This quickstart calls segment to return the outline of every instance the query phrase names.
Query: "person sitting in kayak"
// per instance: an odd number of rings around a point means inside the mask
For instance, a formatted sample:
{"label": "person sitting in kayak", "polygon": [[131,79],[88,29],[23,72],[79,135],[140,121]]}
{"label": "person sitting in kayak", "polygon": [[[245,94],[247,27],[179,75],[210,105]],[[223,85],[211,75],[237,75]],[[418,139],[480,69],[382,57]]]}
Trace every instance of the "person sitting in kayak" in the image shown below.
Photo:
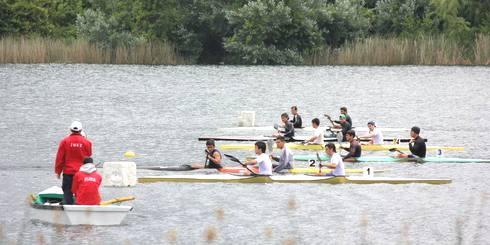
{"label": "person sitting in kayak", "polygon": [[347,118],[345,114],[341,114],[338,121],[333,121],[330,116],[325,114],[325,116],[329,119],[333,126],[333,128],[336,128],[341,129],[342,137],[342,141],[346,141],[346,135],[347,131],[351,130],[351,125],[347,120]]}
{"label": "person sitting in kayak", "polygon": [[281,150],[281,152],[280,156],[276,157],[271,154],[271,159],[277,162],[279,162],[279,164],[273,168],[274,173],[275,172],[288,172],[286,171],[293,168],[293,154],[291,150],[286,146],[285,138],[281,136],[276,137],[276,142],[277,148]]}
{"label": "person sitting in kayak", "polygon": [[343,160],[346,161],[353,161],[357,160],[354,158],[360,157],[362,151],[361,146],[357,140],[355,140],[355,132],[354,130],[350,130],[346,132],[346,138],[349,143],[350,143],[350,148],[342,147],[341,148],[348,151],[348,154],[343,157]]}
{"label": "person sitting in kayak", "polygon": [[340,114],[343,115],[341,114],[345,115],[346,119],[346,120],[350,125],[352,129],[353,125],[352,120],[351,118],[347,111],[347,107],[343,106],[345,107],[341,107],[340,110]]}
{"label": "person sitting in kayak", "polygon": [[339,153],[336,152],[336,148],[335,144],[331,143],[329,143],[325,145],[325,150],[326,154],[330,157],[329,163],[322,165],[330,169],[334,169],[331,172],[326,174],[326,176],[345,176],[345,172],[344,165],[342,158]]}
{"label": "person sitting in kayak", "polygon": [[319,127],[320,123],[320,120],[317,118],[315,118],[311,121],[312,125],[312,126],[315,130],[313,136],[307,140],[306,139],[306,143],[322,145],[324,144],[324,130]]}
{"label": "person sitting in kayak", "polygon": [[426,154],[426,148],[425,139],[419,136],[420,132],[420,128],[416,126],[414,126],[413,128],[412,126],[410,133],[411,139],[409,143],[409,149],[412,154],[409,154],[401,153],[396,157],[401,158],[425,158]]}
{"label": "person sitting in kayak", "polygon": [[259,141],[255,143],[255,152],[257,156],[255,159],[252,159],[247,161],[242,164],[247,165],[253,165],[258,164],[259,168],[259,175],[272,175],[272,164],[269,155],[265,154],[266,150],[266,145],[263,141]]}
{"label": "person sitting in kayak", "polygon": [[206,155],[205,168],[213,168],[220,169],[222,168],[221,161],[222,158],[221,153],[217,148],[216,150],[215,141],[211,139],[206,141],[206,149],[205,151]]}
{"label": "person sitting in kayak", "polygon": [[86,157],[83,162],[83,164],[73,178],[72,191],[75,195],[75,203],[78,205],[99,205],[101,200],[99,192],[99,188],[102,180],[102,177],[96,172],[96,168],[93,163],[93,159],[89,157]]}
{"label": "person sitting in kayak", "polygon": [[289,141],[293,139],[295,133],[293,124],[289,121],[289,117],[287,113],[282,113],[281,116],[281,120],[284,125],[284,128],[280,129],[278,129],[278,134],[274,134],[274,136],[282,136],[287,140],[285,141]]}
{"label": "person sitting in kayak", "polygon": [[362,139],[369,139],[369,144],[383,144],[383,135],[380,129],[376,127],[376,125],[374,121],[369,121],[367,124],[367,126],[369,130],[367,134],[367,135],[360,137]]}
{"label": "person sitting in kayak", "polygon": [[290,122],[292,123],[294,128],[302,128],[302,119],[300,115],[298,114],[298,110],[297,106],[292,106],[291,108],[291,112],[293,116],[293,118]]}

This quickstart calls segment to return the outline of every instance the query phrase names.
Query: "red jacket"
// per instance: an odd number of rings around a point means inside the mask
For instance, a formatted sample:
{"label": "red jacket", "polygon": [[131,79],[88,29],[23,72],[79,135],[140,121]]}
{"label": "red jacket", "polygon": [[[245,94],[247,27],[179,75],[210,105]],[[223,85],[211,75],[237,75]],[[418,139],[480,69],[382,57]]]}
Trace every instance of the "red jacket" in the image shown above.
{"label": "red jacket", "polygon": [[99,192],[99,188],[102,179],[100,175],[96,172],[94,164],[86,164],[81,167],[80,171],[75,174],[73,178],[72,187],[72,191],[75,195],[76,199],[76,204],[81,205],[99,205],[101,201]]}
{"label": "red jacket", "polygon": [[62,172],[65,174],[75,174],[80,168],[83,162],[84,158],[92,155],[92,143],[84,137],[77,133],[73,133],[66,137],[60,142],[56,158],[55,170],[56,174],[61,174]]}

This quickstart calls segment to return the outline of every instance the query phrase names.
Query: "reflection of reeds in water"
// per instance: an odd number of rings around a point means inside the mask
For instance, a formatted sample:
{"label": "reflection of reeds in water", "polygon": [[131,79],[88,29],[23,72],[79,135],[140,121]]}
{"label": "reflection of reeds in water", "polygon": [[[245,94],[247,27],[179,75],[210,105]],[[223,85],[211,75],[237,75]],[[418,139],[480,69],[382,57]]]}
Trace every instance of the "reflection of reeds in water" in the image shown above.
{"label": "reflection of reeds in water", "polygon": [[205,234],[205,238],[206,242],[210,243],[215,241],[217,238],[217,229],[213,226],[208,226],[206,229]]}
{"label": "reflection of reeds in water", "polygon": [[46,240],[43,234],[39,233],[38,233],[36,237],[36,243],[40,245],[42,245],[46,244]]}
{"label": "reflection of reeds in water", "polygon": [[368,221],[368,217],[367,212],[368,211],[364,210],[361,215],[360,222],[361,231],[360,234],[360,244],[367,244],[367,235]]}
{"label": "reflection of reeds in water", "polygon": [[177,231],[175,229],[171,229],[166,232],[165,237],[166,241],[170,244],[176,244],[177,240]]}
{"label": "reflection of reeds in water", "polygon": [[80,39],[67,41],[61,40],[38,37],[29,38],[23,37],[18,38],[14,37],[6,37],[0,39],[0,63],[87,63],[104,64],[108,63],[113,64],[165,64],[169,65],[182,64],[187,63],[184,59],[178,56],[173,45],[162,42],[141,42],[130,48],[126,47],[119,47],[115,49],[102,49],[96,45]]}

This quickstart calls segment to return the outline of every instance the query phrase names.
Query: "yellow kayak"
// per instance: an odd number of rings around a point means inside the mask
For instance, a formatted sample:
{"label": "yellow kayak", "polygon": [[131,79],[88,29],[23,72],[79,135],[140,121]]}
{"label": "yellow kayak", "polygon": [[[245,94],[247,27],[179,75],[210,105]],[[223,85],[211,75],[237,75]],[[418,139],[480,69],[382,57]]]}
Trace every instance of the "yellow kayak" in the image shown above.
{"label": "yellow kayak", "polygon": [[[387,151],[390,149],[395,148],[399,150],[406,151],[410,150],[409,149],[408,145],[392,144],[384,144],[380,145],[361,145],[362,151]],[[324,150],[324,145],[314,145],[312,144],[308,145],[293,143],[287,143],[288,149],[299,150],[314,150],[312,151]],[[256,146],[253,144],[223,144],[218,147],[223,151],[230,150],[253,150]],[[427,151],[434,151],[438,150],[451,151],[463,151],[464,147],[435,146],[427,146]],[[340,146],[345,147],[349,147],[349,143],[344,143]],[[339,143],[335,145],[339,148]],[[273,147],[276,148],[276,146]]]}

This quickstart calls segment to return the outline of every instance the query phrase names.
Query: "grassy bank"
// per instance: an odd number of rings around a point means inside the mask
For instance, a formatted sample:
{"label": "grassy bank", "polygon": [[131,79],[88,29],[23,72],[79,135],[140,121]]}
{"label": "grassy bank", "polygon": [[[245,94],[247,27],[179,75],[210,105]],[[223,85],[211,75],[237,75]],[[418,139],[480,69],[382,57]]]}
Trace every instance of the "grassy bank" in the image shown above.
{"label": "grassy bank", "polygon": [[[443,36],[437,37],[423,37],[415,39],[401,38],[390,38],[372,37],[349,42],[337,49],[325,48],[305,58],[305,65],[490,65],[490,35],[478,35],[471,47],[463,47],[456,42]],[[67,41],[42,38],[22,38],[7,37],[0,39],[0,63],[84,63],[107,64],[161,64],[165,65],[186,64],[190,63],[178,55],[173,45],[160,42],[155,43],[149,42],[140,43],[131,48],[121,47],[111,50],[102,49],[84,40]]]}
{"label": "grassy bank", "polygon": [[130,48],[120,47],[113,50],[108,50],[100,48],[95,45],[83,40],[64,41],[38,37],[34,38],[26,38],[22,37],[18,38],[10,37],[0,39],[0,63],[83,63],[106,64],[162,64],[169,65],[182,64],[186,63],[184,58],[178,56],[173,46],[169,44],[160,42],[151,42],[139,43]]}
{"label": "grassy bank", "polygon": [[415,39],[401,38],[390,38],[372,37],[347,43],[338,49],[324,49],[317,52],[305,59],[305,63],[311,65],[490,65],[490,35],[478,35],[471,48],[465,47],[460,45],[456,42],[443,36],[437,37],[424,37]]}

